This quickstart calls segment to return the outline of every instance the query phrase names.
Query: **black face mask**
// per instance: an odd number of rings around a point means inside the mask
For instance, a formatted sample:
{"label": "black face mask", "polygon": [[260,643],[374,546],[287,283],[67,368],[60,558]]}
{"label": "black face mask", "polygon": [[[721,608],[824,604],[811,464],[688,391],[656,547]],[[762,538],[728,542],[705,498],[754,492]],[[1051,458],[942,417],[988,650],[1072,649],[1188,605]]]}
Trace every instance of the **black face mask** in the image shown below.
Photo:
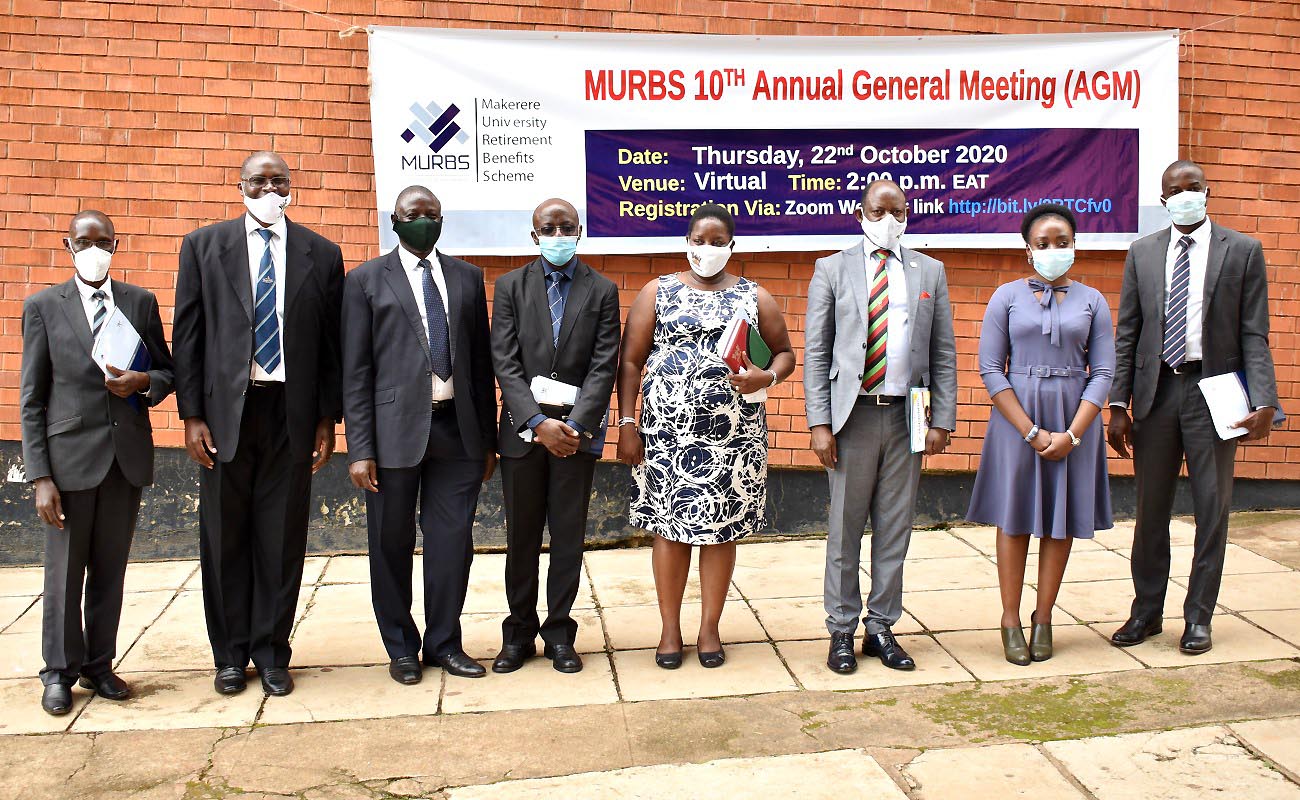
{"label": "black face mask", "polygon": [[421,217],[410,221],[393,220],[393,229],[398,238],[412,250],[418,252],[426,252],[432,250],[441,235],[442,220],[436,220],[426,217]]}

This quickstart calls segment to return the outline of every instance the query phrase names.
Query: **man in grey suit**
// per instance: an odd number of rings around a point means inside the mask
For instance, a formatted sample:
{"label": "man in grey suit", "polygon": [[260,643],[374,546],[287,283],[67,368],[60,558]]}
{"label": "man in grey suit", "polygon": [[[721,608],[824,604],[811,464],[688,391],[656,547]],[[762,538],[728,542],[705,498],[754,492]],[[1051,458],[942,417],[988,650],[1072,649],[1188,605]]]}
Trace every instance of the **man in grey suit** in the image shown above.
{"label": "man in grey suit", "polygon": [[831,640],[827,663],[830,670],[847,675],[857,669],[853,638],[862,608],[859,575],[861,537],[869,519],[872,527],[871,583],[862,654],[878,657],[887,668],[911,670],[916,664],[894,638],[891,629],[902,614],[902,567],[909,544],[922,454],[912,452],[909,435],[907,401],[911,387],[930,387],[931,419],[925,442],[925,454],[943,453],[956,421],[956,352],[945,272],[941,262],[900,245],[908,214],[907,198],[895,182],[881,180],[868,185],[856,214],[866,236],[863,243],[817,261],[808,293],[804,375],[806,410],[813,448],[829,475],[831,500],[825,576],[825,604]]}
{"label": "man in grey suit", "polygon": [[[42,290],[24,301],[20,405],[26,478],[34,483],[37,512],[46,527],[42,641],[42,707],[53,716],[70,711],[73,681],[111,701],[129,697],[130,687],[112,672],[126,568],[143,486],[153,483],[153,439],[147,407],[159,404],[173,389],[172,359],[163,335],[157,300],[150,291],[109,279],[108,270],[117,245],[112,221],[99,211],[83,211],[73,218],[65,245],[71,253],[77,274],[67,282]],[[149,360],[138,356],[132,363],[97,365],[91,354],[102,333],[115,327],[114,314],[124,317],[141,337]],[[82,610],[83,581],[85,586],[84,630]]]}
{"label": "man in grey suit", "polygon": [[1237,371],[1245,380],[1251,413],[1236,425],[1247,430],[1242,441],[1267,438],[1279,407],[1273,361],[1270,350],[1266,270],[1261,242],[1208,220],[1205,213],[1209,189],[1201,166],[1182,159],[1171,164],[1162,175],[1162,199],[1173,225],[1131,244],[1124,269],[1116,339],[1116,369],[1110,396],[1111,413],[1107,441],[1122,458],[1133,452],[1137,502],[1131,569],[1135,592],[1129,620],[1111,636],[1116,646],[1133,646],[1160,632],[1170,565],[1169,523],[1178,474],[1185,455],[1192,492],[1196,526],[1192,569],[1184,609],[1185,626],[1179,649],[1190,656],[1208,652],[1212,646],[1210,625],[1223,571],[1237,439],[1219,439],[1198,383],[1201,378]]}

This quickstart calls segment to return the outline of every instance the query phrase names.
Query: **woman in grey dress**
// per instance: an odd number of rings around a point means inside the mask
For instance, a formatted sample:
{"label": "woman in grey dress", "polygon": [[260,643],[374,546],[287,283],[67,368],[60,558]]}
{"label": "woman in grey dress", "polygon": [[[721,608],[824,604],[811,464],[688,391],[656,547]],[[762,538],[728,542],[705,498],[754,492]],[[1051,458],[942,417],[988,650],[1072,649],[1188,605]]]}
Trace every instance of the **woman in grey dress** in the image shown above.
{"label": "woman in grey dress", "polygon": [[[993,403],[967,520],[997,526],[997,561],[1002,602],[1001,630],[1006,660],[1021,666],[1052,656],[1051,616],[1074,538],[1092,538],[1095,531],[1112,527],[1107,466],[1100,411],[1105,404],[1114,371],[1115,355],[1110,309],[1102,293],[1067,277],[1074,259],[1075,221],[1071,212],[1062,205],[1042,204],[1028,211],[1021,225],[1029,263],[1036,274],[1000,286],[989,301],[982,325],[979,349],[979,370]],[[1030,536],[1039,539],[1038,589],[1030,642],[1024,640],[1019,613]]]}
{"label": "woman in grey dress", "polygon": [[[763,403],[745,402],[741,396],[773,386],[793,373],[795,362],[782,312],[770,293],[745,278],[730,274],[725,268],[733,246],[734,220],[725,208],[707,203],[694,211],[687,236],[689,270],[657,278],[642,289],[629,312],[624,332],[617,387],[619,412],[618,459],[634,467],[630,523],[655,534],[651,559],[663,625],[655,663],[670,670],[680,666],[683,644],[679,614],[694,548],[699,546],[702,605],[696,652],[703,667],[720,667],[725,660],[718,627],[735,560],[736,541],[762,528],[766,501],[767,435]],[[725,327],[739,314],[756,326],[774,354],[770,369],[760,369],[745,359],[745,371],[734,375],[717,351]],[[638,394],[642,398],[640,423],[632,416]]]}

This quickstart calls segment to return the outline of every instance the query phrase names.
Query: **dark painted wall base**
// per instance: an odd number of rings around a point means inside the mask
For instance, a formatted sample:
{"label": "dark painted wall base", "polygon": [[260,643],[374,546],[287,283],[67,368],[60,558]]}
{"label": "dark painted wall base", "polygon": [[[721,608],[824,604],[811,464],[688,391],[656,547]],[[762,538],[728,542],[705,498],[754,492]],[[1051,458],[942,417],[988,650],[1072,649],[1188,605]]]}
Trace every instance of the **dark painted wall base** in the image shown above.
{"label": "dark painted wall base", "polygon": [[[138,560],[198,557],[198,470],[178,448],[157,450],[155,485],[146,489],[131,556]],[[315,477],[309,548],[312,553],[366,552],[365,503],[347,478],[345,459],[337,456]],[[766,534],[803,535],[825,533],[828,504],[827,480],[821,471],[782,469],[770,472]],[[601,462],[597,467],[587,537],[590,546],[620,546],[648,540],[649,534],[628,527],[627,495],[630,482],[629,469],[620,464]],[[46,535],[35,514],[31,485],[10,481],[0,486],[0,565],[40,564]],[[970,473],[926,473],[921,480],[917,504],[917,527],[929,527],[962,521],[975,475]],[[1238,479],[1234,486],[1234,510],[1300,508],[1300,481]],[[499,478],[494,477],[481,495],[474,539],[479,549],[504,548],[505,526]],[[1113,476],[1111,483],[1113,509],[1118,517],[1131,517],[1136,503],[1133,479]],[[18,442],[0,441],[0,462],[11,480],[21,473],[21,448]],[[1191,514],[1192,506],[1186,480],[1181,480],[1175,504],[1175,514]]]}

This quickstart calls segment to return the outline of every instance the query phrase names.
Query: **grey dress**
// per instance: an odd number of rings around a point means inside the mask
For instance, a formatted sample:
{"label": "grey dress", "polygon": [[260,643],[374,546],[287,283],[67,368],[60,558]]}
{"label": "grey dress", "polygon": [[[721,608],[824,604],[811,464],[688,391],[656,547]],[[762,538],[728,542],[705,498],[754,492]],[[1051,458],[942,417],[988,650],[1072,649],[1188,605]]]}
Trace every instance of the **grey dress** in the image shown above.
{"label": "grey dress", "polygon": [[[1010,388],[1032,421],[1048,431],[1062,432],[1070,425],[1083,399],[1104,408],[1114,371],[1115,355],[1111,313],[1102,293],[1076,281],[1040,301],[1027,281],[1021,279],[1000,286],[989,301],[982,326],[979,349],[979,370],[990,396]],[[1092,538],[1094,531],[1113,527],[1106,454],[1100,414],[1085,431],[1073,431],[1082,441],[1065,459],[1054,462],[1042,458],[1024,441],[1019,431],[994,408],[987,426],[980,463],[967,516],[969,521],[999,526],[1006,534],[1056,538]]]}

